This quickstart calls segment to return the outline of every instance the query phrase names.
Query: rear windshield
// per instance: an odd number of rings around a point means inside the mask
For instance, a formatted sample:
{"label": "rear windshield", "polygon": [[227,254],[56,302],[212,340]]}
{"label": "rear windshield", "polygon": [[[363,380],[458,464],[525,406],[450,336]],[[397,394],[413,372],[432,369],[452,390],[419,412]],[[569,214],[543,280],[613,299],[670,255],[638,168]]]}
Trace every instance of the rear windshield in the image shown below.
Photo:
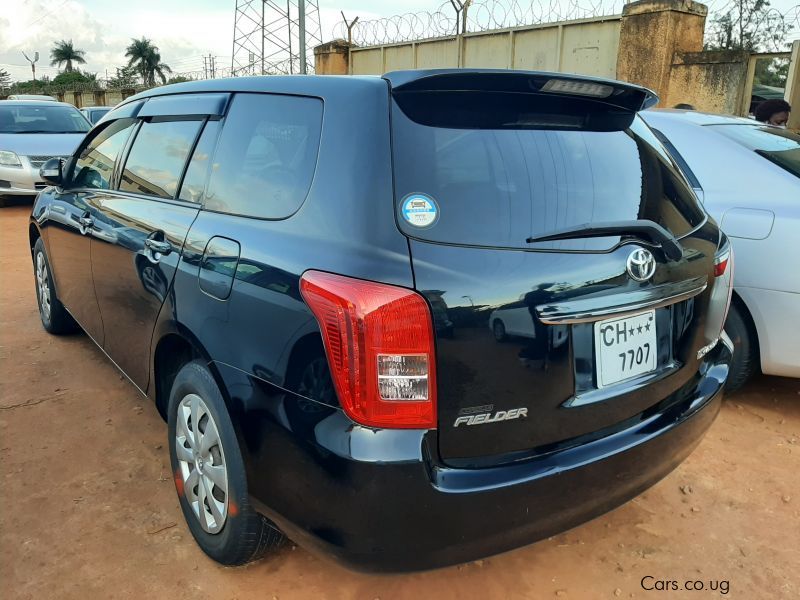
{"label": "rear windshield", "polygon": [[75,108],[68,106],[43,106],[33,102],[25,105],[15,104],[7,106],[0,106],[0,133],[24,134],[29,133],[83,133],[88,131],[91,126],[84,116]]}
{"label": "rear windshield", "polygon": [[800,178],[800,136],[789,131],[775,127],[751,125],[710,125],[709,128],[733,140]]}
{"label": "rear windshield", "polygon": [[410,236],[443,243],[496,247],[577,250],[607,250],[619,242],[619,237],[527,243],[527,239],[581,224],[626,220],[647,219],[657,222],[679,237],[703,222],[704,214],[693,193],[658,140],[639,118],[606,107],[609,119],[595,113],[591,119],[582,118],[582,112],[597,112],[598,102],[586,102],[586,110],[577,101],[569,105],[568,114],[557,113],[566,101],[537,112],[535,95],[521,103],[519,93],[507,103],[502,94],[474,92],[427,94],[424,103],[396,97],[392,117],[397,216],[401,229]]}

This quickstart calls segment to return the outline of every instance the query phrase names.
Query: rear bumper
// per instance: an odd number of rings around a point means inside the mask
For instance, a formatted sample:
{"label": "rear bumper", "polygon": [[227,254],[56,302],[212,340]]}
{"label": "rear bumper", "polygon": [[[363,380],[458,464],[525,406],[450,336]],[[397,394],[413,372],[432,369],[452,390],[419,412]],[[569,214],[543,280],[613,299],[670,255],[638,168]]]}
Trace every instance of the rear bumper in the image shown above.
{"label": "rear bumper", "polygon": [[718,413],[731,354],[728,345],[721,342],[704,361],[688,396],[627,429],[595,441],[533,459],[496,468],[454,469],[437,461],[435,432],[370,430],[356,426],[336,410],[319,410],[312,423],[293,417],[283,399],[279,408],[270,399],[272,418],[260,420],[252,410],[242,428],[250,490],[254,504],[296,541],[359,569],[394,571],[426,569],[472,560],[519,547],[567,529],[613,509],[660,480],[690,454]]}

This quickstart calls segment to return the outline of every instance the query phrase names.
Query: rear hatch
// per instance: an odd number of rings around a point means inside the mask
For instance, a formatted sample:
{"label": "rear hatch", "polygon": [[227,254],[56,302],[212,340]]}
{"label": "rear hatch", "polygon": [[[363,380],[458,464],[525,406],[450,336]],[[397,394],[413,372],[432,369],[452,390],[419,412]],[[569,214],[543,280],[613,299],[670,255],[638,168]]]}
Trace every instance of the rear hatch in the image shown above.
{"label": "rear hatch", "polygon": [[409,239],[416,288],[431,304],[437,344],[439,452],[446,463],[462,466],[495,465],[606,435],[645,414],[697,376],[697,351],[707,343],[703,323],[719,237],[685,181],[655,136],[634,113],[655,100],[645,89],[616,83],[527,73],[474,73],[461,71],[414,78],[405,73],[387,75],[393,90],[392,120],[397,225]]}

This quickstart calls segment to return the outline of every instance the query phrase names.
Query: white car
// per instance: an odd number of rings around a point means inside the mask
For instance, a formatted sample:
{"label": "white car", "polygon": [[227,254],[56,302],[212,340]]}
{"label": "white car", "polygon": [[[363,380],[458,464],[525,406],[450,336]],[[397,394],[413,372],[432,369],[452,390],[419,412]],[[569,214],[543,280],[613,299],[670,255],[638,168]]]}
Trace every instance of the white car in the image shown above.
{"label": "white car", "polygon": [[767,126],[749,119],[675,110],[649,110],[640,114],[680,165],[709,212],[732,241],[735,259],[733,300],[725,329],[734,343],[735,350],[728,390],[737,389],[760,366],[762,372],[771,375],[800,377],[800,136],[784,129]]}
{"label": "white car", "polygon": [[4,204],[6,196],[33,196],[48,185],[40,177],[39,169],[47,160],[57,157],[66,158],[73,152],[91,126],[85,117],[71,104],[49,101],[8,100],[0,102],[0,205]]}

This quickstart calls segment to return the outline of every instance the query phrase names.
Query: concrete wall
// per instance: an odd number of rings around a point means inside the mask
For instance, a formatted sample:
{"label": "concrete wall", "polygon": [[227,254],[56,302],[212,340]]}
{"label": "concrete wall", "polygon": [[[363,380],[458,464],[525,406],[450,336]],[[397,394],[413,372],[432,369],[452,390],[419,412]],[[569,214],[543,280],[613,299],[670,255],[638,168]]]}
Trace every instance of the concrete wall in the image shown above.
{"label": "concrete wall", "polygon": [[[615,77],[621,22],[619,16],[605,17],[474,33],[419,41],[361,48],[351,48],[349,54],[348,74],[380,74],[394,70],[420,68],[464,67],[542,70],[560,71],[608,77]],[[324,53],[317,65],[317,73],[333,73],[326,69]]]}
{"label": "concrete wall", "polygon": [[689,103],[699,110],[715,113],[736,114],[740,111],[742,104],[742,94],[745,87],[749,54],[744,52],[726,51],[707,51],[699,52],[676,53],[670,71],[669,86],[661,102],[661,106],[671,107],[679,103]]}

